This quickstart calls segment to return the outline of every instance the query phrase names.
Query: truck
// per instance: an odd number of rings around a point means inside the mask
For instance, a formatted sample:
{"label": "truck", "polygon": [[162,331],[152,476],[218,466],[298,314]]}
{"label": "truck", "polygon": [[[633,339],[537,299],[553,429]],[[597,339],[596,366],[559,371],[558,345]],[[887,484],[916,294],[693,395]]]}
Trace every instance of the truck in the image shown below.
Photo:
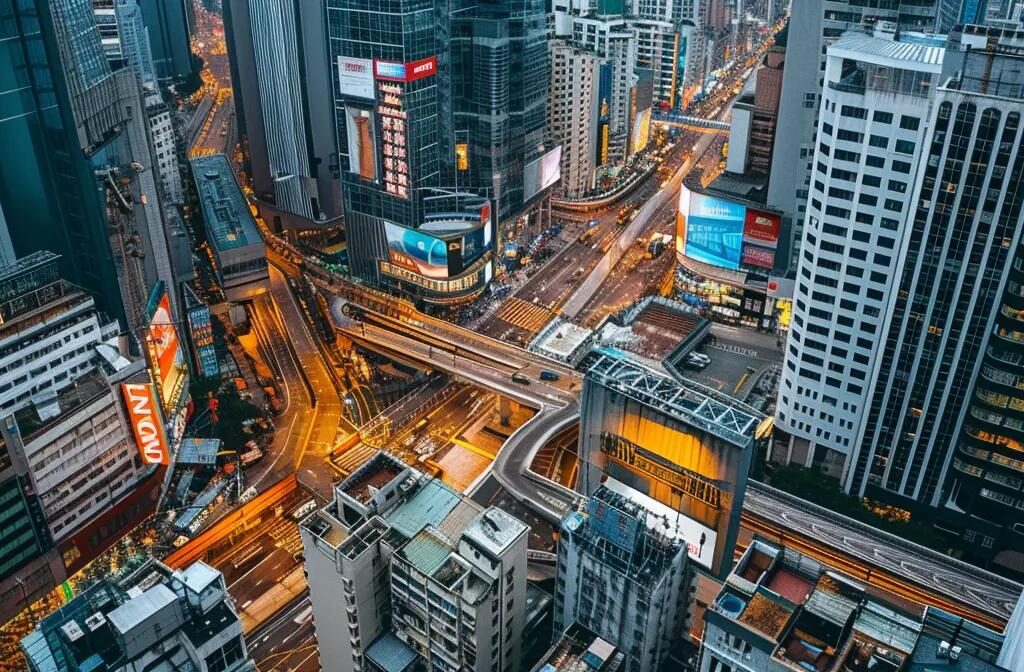
{"label": "truck", "polygon": [[541,370],[539,376],[540,380],[545,381],[556,381],[560,379],[560,377],[558,373],[548,370]]}

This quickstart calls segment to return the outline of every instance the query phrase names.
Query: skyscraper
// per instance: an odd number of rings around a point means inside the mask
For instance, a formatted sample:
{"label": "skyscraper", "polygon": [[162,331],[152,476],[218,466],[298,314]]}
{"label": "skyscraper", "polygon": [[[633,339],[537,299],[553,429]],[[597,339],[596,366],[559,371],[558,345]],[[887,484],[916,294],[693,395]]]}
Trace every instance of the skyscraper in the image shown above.
{"label": "skyscraper", "polygon": [[236,117],[247,141],[253,185],[264,219],[276,229],[304,229],[332,223],[340,216],[341,196],[337,167],[337,153],[330,106],[324,102],[330,98],[332,68],[326,50],[323,1],[227,0],[224,4],[225,28],[235,92]]}
{"label": "skyscraper", "polygon": [[910,43],[850,31],[829,47],[818,124],[819,143],[813,155],[814,169],[799,262],[791,327],[776,411],[776,426],[789,436],[782,461],[818,466],[840,479],[850,467],[849,456],[856,446],[890,301],[894,274],[900,260],[911,193],[922,153],[931,93],[937,85],[943,59],[942,39]]}
{"label": "skyscraper", "polygon": [[1021,327],[1024,211],[1024,148],[1021,119],[1024,112],[1024,56],[1020,48],[1024,32],[968,25],[949,35],[941,82],[932,105],[921,168],[911,202],[915,207],[907,224],[904,258],[892,287],[892,314],[883,334],[881,356],[846,487],[851,493],[894,500],[910,508],[936,506],[944,528],[958,531],[977,558],[990,557],[1002,548],[1024,549],[1024,532],[1017,523],[1022,507],[1024,398],[1019,391],[1024,338]]}
{"label": "skyscraper", "polygon": [[783,212],[784,235],[788,234],[792,251],[790,266],[794,270],[798,259],[796,252],[801,242],[813,165],[819,102],[827,47],[845,31],[866,26],[880,28],[889,32],[902,31],[930,31],[935,27],[937,0],[910,3],[878,4],[850,2],[846,0],[808,0],[794,4],[790,22],[782,90],[767,202],[768,207]]}
{"label": "skyscraper", "polygon": [[[346,229],[350,265],[355,276],[438,306],[468,301],[478,296],[492,277],[499,212],[511,220],[527,212],[539,219],[543,203],[559,176],[559,147],[544,142],[543,126],[546,73],[542,5],[534,0],[509,3],[485,2],[466,5],[428,0],[390,0],[371,5],[355,0],[328,0],[327,12],[335,94],[335,112],[341,156]],[[507,124],[494,124],[490,117],[507,115]]]}
{"label": "skyscraper", "polygon": [[599,102],[597,95],[599,84],[599,59],[593,52],[575,47],[563,40],[552,40],[549,45],[551,68],[548,98],[548,121],[551,133],[562,145],[561,168],[561,188],[563,193],[572,198],[579,197],[593,188],[597,159]]}
{"label": "skyscraper", "polygon": [[191,49],[191,33],[186,4],[191,0],[137,0],[142,11],[143,21],[148,30],[155,69],[160,80],[167,82],[183,79],[192,75],[195,69],[194,58]]}

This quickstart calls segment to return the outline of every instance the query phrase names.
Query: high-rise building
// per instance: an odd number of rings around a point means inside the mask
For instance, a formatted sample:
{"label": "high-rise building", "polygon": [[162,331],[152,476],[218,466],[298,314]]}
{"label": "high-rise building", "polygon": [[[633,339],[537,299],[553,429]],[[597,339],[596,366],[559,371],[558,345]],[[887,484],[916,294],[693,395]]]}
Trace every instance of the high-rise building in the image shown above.
{"label": "high-rise building", "polygon": [[788,40],[780,106],[767,203],[768,207],[783,212],[784,234],[791,242],[783,247],[792,249],[790,267],[795,270],[805,218],[813,168],[813,156],[816,144],[818,111],[825,68],[825,56],[828,46],[847,30],[873,26],[885,32],[908,31],[930,31],[934,29],[938,0],[927,0],[911,3],[881,4],[849,2],[845,0],[807,0],[793,5],[789,26],[789,34],[800,38]]}
{"label": "high-rise building", "polygon": [[548,97],[548,123],[552,136],[562,145],[561,166],[561,190],[567,197],[579,197],[593,188],[597,161],[599,103],[597,93],[600,82],[600,61],[593,52],[575,47],[563,40],[553,40],[549,43],[551,70]]}
{"label": "high-rise building", "polygon": [[883,343],[878,336],[884,333],[896,271],[900,262],[915,179],[923,156],[931,93],[937,87],[942,66],[944,38],[902,41],[850,31],[829,47],[818,124],[818,145],[813,154],[814,169],[800,253],[792,319],[776,412],[776,427],[788,436],[781,461],[813,465],[838,478],[852,474],[850,458],[858,443],[874,371]]}
{"label": "high-rise building", "polygon": [[146,87],[153,87],[156,83],[156,73],[149,40],[148,31],[144,24],[141,9],[135,0],[92,0],[92,5],[104,52],[112,69],[116,70],[126,66],[133,69]]}
{"label": "high-rise building", "polygon": [[300,230],[336,223],[342,211],[335,135],[330,106],[324,102],[331,97],[331,79],[335,69],[328,56],[323,1],[227,0],[224,4],[225,32],[235,91],[236,120],[245,136],[254,191],[260,203],[261,216],[276,230]]}
{"label": "high-rise building", "polygon": [[1024,465],[1020,459],[1024,402],[1018,387],[1022,358],[1020,269],[1024,263],[1021,236],[1024,226],[1024,162],[1021,117],[1024,112],[1024,59],[1019,46],[1024,35],[1020,31],[968,26],[949,35],[941,80],[934,94],[917,184],[908,203],[915,205],[906,224],[901,263],[889,288],[891,317],[880,329],[880,353],[845,486],[852,494],[895,500],[911,508],[933,506],[945,529],[959,532],[976,559],[987,559],[1002,549],[1024,549],[1024,532],[1019,526]]}
{"label": "high-rise building", "polygon": [[49,672],[55,670],[95,670],[101,672],[125,672],[142,669],[194,670],[198,672],[256,672],[243,637],[241,620],[220,572],[199,561],[182,570],[173,570],[157,561],[151,560],[121,580],[103,579],[92,585],[57,611],[43,619],[33,631],[20,642],[31,672]]}
{"label": "high-rise building", "polygon": [[556,637],[579,624],[617,648],[624,658],[623,671],[630,672],[661,669],[669,654],[686,631],[691,608],[690,587],[694,579],[688,548],[688,531],[674,510],[610,477],[590,496],[586,512],[570,512],[562,521],[559,531],[558,560],[555,589],[554,630]]}
{"label": "high-rise building", "polygon": [[581,396],[578,490],[590,497],[607,481],[614,479],[672,510],[675,532],[684,536],[692,560],[706,572],[721,577],[728,573],[739,528],[739,520],[752,454],[756,448],[756,434],[762,418],[755,410],[727,396],[654,370],[619,351],[603,349],[592,352],[582,365],[586,375]]}
{"label": "high-rise building", "polygon": [[[534,0],[516,3],[477,3],[472,7],[426,0],[396,0],[371,7],[358,0],[327,0],[331,63],[335,66],[335,110],[341,157],[346,232],[351,270],[357,277],[432,304],[447,305],[477,298],[492,277],[499,213],[539,219],[548,194],[559,179],[560,148],[544,143],[541,129],[546,73],[542,6]],[[508,129],[491,123],[486,116],[508,114]],[[486,29],[491,28],[500,36],[493,42]],[[485,80],[490,94],[481,98]],[[484,170],[474,172],[478,161]]]}
{"label": "high-rise building", "polygon": [[498,508],[484,508],[436,480],[431,479],[384,453],[379,453],[334,488],[334,501],[303,520],[300,526],[322,670],[330,672],[409,668],[415,664],[432,669],[510,672],[519,669],[526,612],[526,556],[529,527]]}
{"label": "high-rise building", "polygon": [[[145,91],[145,107],[149,123],[153,157],[156,163],[165,207],[166,206],[184,205],[185,195],[181,173],[179,137],[175,130],[170,108],[164,101],[159,91],[152,89]],[[173,234],[173,227],[169,226],[169,233]]]}
{"label": "high-rise building", "polygon": [[153,62],[158,78],[163,82],[168,82],[182,80],[194,74],[196,65],[191,49],[191,32],[187,4],[192,4],[187,0],[136,0],[142,11],[143,22],[147,28],[153,57]]}

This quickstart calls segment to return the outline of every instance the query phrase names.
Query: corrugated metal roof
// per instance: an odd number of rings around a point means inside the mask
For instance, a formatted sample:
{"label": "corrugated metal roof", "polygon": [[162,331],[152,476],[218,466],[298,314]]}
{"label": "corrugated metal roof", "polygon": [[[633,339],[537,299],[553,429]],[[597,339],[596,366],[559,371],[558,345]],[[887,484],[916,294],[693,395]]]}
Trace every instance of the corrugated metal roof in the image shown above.
{"label": "corrugated metal roof", "polygon": [[914,42],[906,42],[877,38],[867,34],[858,32],[846,32],[832,45],[831,49],[843,49],[857,52],[863,55],[872,55],[891,59],[933,65],[942,65],[945,48]]}
{"label": "corrugated metal roof", "polygon": [[417,654],[410,646],[402,641],[392,631],[387,631],[370,646],[366,652],[367,657],[376,665],[386,672],[405,672],[417,659]]}
{"label": "corrugated metal roof", "polygon": [[400,554],[405,559],[415,568],[424,574],[429,575],[442,565],[452,551],[451,547],[441,538],[429,530],[424,530],[419,533],[401,549]]}
{"label": "corrugated metal roof", "polygon": [[481,512],[482,507],[478,504],[469,499],[462,499],[440,523],[436,525],[437,529],[445,536],[453,541],[459,539],[463,532],[469,525],[475,516]]}
{"label": "corrugated metal roof", "polygon": [[455,507],[461,499],[460,495],[448,486],[435,479],[424,484],[409,501],[398,507],[385,517],[388,524],[407,538],[411,538],[428,525],[437,526]]}

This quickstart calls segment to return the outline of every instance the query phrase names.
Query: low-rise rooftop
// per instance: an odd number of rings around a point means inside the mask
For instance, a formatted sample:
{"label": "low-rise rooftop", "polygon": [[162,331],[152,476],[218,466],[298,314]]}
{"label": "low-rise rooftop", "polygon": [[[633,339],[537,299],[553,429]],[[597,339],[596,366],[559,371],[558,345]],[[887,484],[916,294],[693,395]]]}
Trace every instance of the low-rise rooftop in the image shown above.
{"label": "low-rise rooftop", "polygon": [[191,159],[191,166],[207,232],[212,245],[220,252],[255,244],[263,244],[263,239],[256,225],[248,203],[237,182],[227,157],[223,153]]}
{"label": "low-rise rooftop", "polygon": [[625,657],[621,651],[589,629],[577,623],[573,623],[559,638],[531,672],[617,672],[623,668]]}

